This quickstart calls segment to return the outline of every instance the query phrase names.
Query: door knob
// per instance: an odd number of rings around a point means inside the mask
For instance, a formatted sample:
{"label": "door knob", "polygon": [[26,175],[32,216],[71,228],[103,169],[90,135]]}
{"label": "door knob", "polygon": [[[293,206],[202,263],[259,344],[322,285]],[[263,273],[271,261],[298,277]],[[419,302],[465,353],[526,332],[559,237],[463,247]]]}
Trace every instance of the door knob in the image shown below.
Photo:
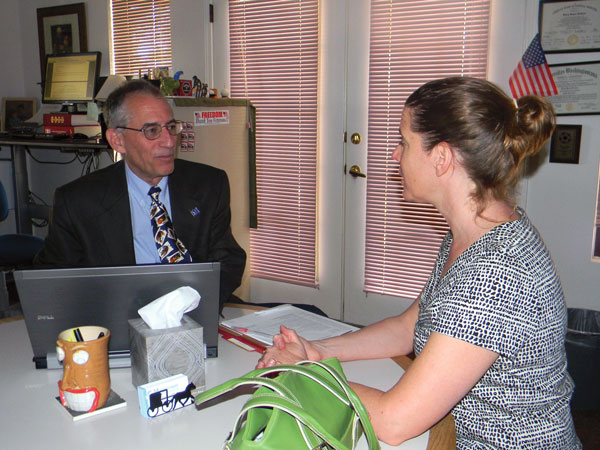
{"label": "door knob", "polygon": [[365,174],[361,172],[361,168],[357,165],[352,165],[349,171],[349,173],[354,177],[359,177],[366,178],[366,174]]}
{"label": "door knob", "polygon": [[356,145],[360,144],[360,143],[362,139],[360,134],[355,132],[351,136],[351,143]]}

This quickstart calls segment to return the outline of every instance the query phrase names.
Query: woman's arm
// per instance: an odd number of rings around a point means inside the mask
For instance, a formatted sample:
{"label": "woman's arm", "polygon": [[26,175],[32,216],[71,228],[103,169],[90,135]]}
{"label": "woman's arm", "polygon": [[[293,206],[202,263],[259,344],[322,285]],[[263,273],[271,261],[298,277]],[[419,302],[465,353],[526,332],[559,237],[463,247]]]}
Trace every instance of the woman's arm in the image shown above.
{"label": "woman's arm", "polygon": [[321,345],[323,359],[335,357],[342,361],[374,359],[407,355],[413,351],[414,329],[419,310],[418,299],[413,302],[409,308],[400,315],[385,319],[352,333],[323,341],[317,341],[317,345]]}
{"label": "woman's arm", "polygon": [[422,351],[395,386],[387,392],[354,383],[350,383],[367,409],[378,439],[391,445],[397,445],[424,432],[444,417],[471,389],[496,360],[499,354],[439,333],[432,333]]}
{"label": "woman's arm", "polygon": [[257,364],[257,368],[272,366],[278,364],[292,364],[305,359],[318,360],[336,357],[341,361],[383,358],[409,354],[413,349],[414,328],[418,314],[418,300],[415,300],[411,306],[401,315],[383,320],[352,333],[320,341],[308,341],[297,335],[295,331],[282,326],[280,335],[274,336],[274,346],[266,350],[262,357]]}

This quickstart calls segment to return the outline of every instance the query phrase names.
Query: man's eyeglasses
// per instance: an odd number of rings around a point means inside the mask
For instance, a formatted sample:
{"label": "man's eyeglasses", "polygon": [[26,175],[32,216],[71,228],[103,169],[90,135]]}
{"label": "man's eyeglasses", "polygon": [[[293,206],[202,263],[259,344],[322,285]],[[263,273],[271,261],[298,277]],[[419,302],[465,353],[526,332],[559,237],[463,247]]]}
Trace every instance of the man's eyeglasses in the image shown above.
{"label": "man's eyeglasses", "polygon": [[162,129],[165,128],[170,135],[175,136],[181,133],[183,129],[183,123],[179,121],[172,121],[163,125],[157,124],[147,124],[139,129],[122,126],[118,126],[114,128],[121,129],[125,129],[135,131],[142,132],[147,139],[152,140],[158,139],[162,133]]}

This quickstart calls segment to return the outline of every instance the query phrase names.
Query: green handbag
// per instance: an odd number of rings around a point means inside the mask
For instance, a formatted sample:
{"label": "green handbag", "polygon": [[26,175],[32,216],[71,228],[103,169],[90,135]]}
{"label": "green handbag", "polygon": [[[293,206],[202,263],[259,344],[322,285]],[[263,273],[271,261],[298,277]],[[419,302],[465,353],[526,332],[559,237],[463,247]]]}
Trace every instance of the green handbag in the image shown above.
{"label": "green handbag", "polygon": [[381,449],[365,409],[360,400],[348,384],[339,361],[335,358],[322,361],[303,361],[293,365],[281,365],[252,371],[242,377],[231,380],[195,396],[195,404],[199,405],[243,385],[258,385],[259,387],[245,404],[235,422],[232,432],[225,442],[223,449],[237,450],[258,449],[264,450],[301,449],[324,449],[353,450],[363,431],[366,437],[370,450]]}

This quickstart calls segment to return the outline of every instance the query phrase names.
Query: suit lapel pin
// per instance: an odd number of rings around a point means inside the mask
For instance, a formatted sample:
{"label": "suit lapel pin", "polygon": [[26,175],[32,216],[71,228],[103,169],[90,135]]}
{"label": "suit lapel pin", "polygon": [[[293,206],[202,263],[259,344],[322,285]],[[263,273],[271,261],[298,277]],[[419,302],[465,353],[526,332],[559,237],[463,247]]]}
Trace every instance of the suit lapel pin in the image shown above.
{"label": "suit lapel pin", "polygon": [[199,213],[200,215],[200,210],[196,207],[194,207],[190,212],[192,216],[196,217]]}

